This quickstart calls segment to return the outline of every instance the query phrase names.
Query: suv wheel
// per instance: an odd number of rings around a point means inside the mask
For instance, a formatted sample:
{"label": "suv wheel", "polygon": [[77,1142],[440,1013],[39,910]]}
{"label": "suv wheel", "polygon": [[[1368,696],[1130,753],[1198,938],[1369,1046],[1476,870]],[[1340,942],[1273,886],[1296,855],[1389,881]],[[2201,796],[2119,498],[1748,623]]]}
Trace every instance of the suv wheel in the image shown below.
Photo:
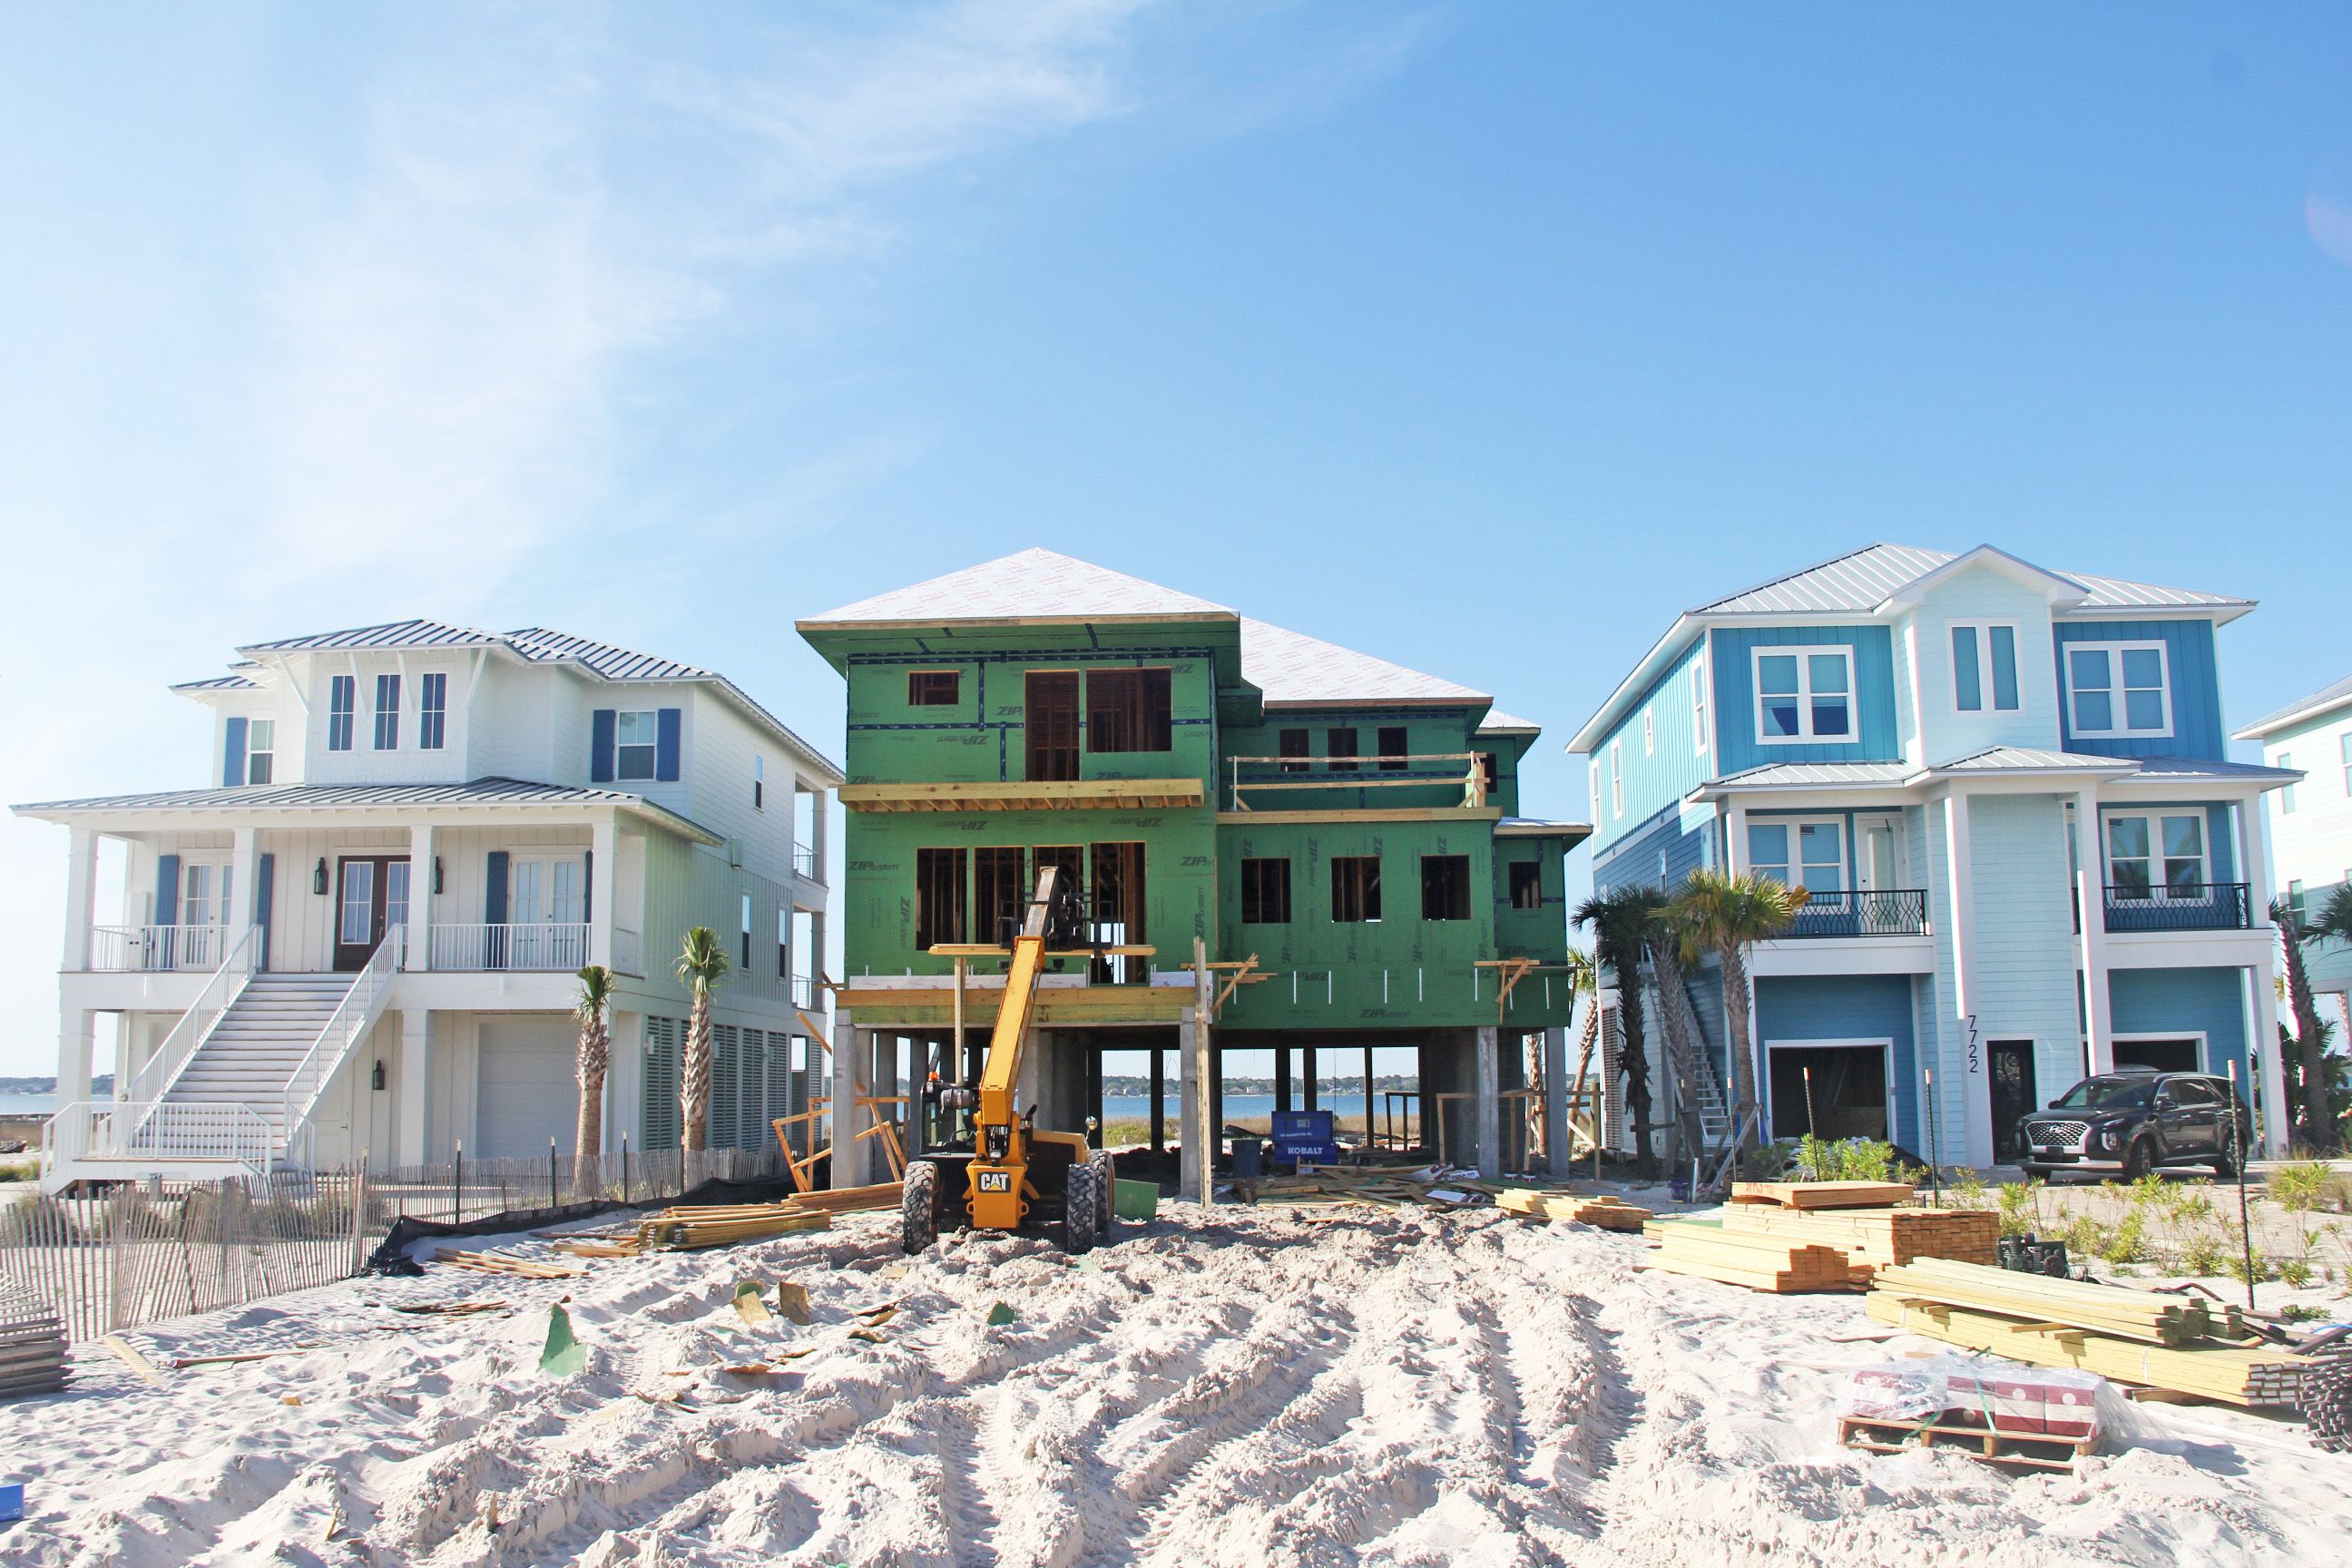
{"label": "suv wheel", "polygon": [[2152,1140],[2145,1136],[2133,1138],[2126,1148],[2123,1163],[2122,1175],[2126,1181],[2134,1181],[2149,1173],[2156,1167],[2155,1150]]}
{"label": "suv wheel", "polygon": [[2217,1156],[2212,1163],[2213,1169],[2218,1179],[2226,1181],[2234,1179],[2238,1173],[2238,1163],[2231,1153],[2226,1151]]}

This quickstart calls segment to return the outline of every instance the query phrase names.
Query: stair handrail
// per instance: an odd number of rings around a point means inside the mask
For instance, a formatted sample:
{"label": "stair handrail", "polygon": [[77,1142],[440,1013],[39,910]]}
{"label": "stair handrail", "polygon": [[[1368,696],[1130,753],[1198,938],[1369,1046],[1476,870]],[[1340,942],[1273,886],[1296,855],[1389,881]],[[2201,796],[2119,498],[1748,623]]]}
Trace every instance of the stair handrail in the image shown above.
{"label": "stair handrail", "polygon": [[1685,1152],[1701,1152],[1712,1147],[1705,1132],[1699,1089],[1701,1071],[1706,1066],[1705,1051],[1692,1049],[1692,1034],[1705,1039],[1684,988],[1679,958],[1674,950],[1671,937],[1648,942],[1651,977],[1660,1004],[1656,1017],[1665,1043],[1668,1061],[1677,1079],[1676,1117],[1684,1140],[1693,1147]]}
{"label": "stair handrail", "polygon": [[278,1134],[288,1151],[293,1148],[298,1127],[309,1118],[327,1083],[373,1020],[376,1005],[401,968],[404,932],[396,925],[382,939],[302,1058],[290,1074],[281,1099]]}
{"label": "stair handrail", "polygon": [[259,966],[258,926],[249,924],[148,1061],[115,1093],[116,1101],[133,1112],[134,1124],[167,1095],[180,1075]]}

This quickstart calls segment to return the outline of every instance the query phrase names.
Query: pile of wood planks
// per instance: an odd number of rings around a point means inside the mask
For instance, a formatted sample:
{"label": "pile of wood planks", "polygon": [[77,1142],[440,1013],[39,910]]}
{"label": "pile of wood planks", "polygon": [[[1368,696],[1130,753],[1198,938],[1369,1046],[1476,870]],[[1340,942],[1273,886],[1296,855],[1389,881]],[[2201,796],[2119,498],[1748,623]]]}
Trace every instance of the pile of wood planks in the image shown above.
{"label": "pile of wood planks", "polygon": [[901,1207],[902,1184],[893,1182],[856,1187],[800,1193],[780,1202],[762,1205],[673,1207],[638,1221],[638,1244],[641,1250],[684,1250],[751,1242],[795,1232],[829,1228],[834,1215]]}
{"label": "pile of wood planks", "polygon": [[63,1321],[58,1314],[26,1293],[0,1284],[0,1399],[60,1391],[67,1385],[69,1364]]}
{"label": "pile of wood planks", "polygon": [[1768,1182],[1740,1182],[1733,1184],[1732,1205],[1769,1205],[1794,1210],[1886,1207],[1913,1201],[1916,1190],[1907,1184],[1840,1181],[1813,1183]]}
{"label": "pile of wood planks", "polygon": [[1242,1202],[1260,1206],[1320,1207],[1328,1206],[1360,1206],[1385,1210],[1424,1207],[1444,1210],[1488,1205],[1507,1190],[1498,1184],[1467,1178],[1430,1181],[1412,1170],[1370,1167],[1307,1166],[1295,1174],[1235,1183],[1235,1193]]}
{"label": "pile of wood planks", "polygon": [[1853,1208],[1801,1209],[1752,1202],[1727,1205],[1722,1222],[1728,1230],[1769,1235],[1834,1247],[1844,1252],[1852,1264],[1881,1268],[1928,1258],[1943,1258],[1990,1267],[1997,1262],[1999,1215],[1992,1210],[1947,1210],[1922,1208]]}
{"label": "pile of wood planks", "polygon": [[472,1272],[515,1278],[543,1279],[579,1278],[584,1271],[504,1253],[467,1251],[449,1251],[434,1254],[431,1262]]}
{"label": "pile of wood planks", "polygon": [[1846,1256],[1835,1248],[1786,1237],[1728,1230],[1719,1226],[1685,1222],[1650,1222],[1643,1233],[1662,1242],[1651,1266],[1664,1271],[1738,1285],[1769,1294],[1849,1290],[1855,1283]]}
{"label": "pile of wood planks", "polygon": [[2241,1329],[2233,1310],[2196,1300],[1944,1261],[1925,1261],[1878,1271],[1864,1306],[1872,1319],[1927,1337],[2035,1364],[2077,1368],[2121,1383],[2244,1406],[2291,1405],[2299,1400],[2308,1363],[2285,1350],[2231,1342]]}
{"label": "pile of wood planks", "polygon": [[1496,1205],[1507,1211],[1533,1218],[1570,1221],[1617,1231],[1637,1232],[1654,1216],[1650,1210],[1628,1204],[1610,1194],[1587,1195],[1545,1189],[1507,1189],[1496,1196]]}

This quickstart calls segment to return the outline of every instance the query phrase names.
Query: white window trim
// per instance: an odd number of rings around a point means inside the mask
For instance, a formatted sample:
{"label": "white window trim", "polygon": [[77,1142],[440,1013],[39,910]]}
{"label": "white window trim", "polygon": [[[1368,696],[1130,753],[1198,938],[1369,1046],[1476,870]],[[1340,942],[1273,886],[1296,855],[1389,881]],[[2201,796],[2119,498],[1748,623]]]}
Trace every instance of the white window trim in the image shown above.
{"label": "white window trim", "polygon": [[[2171,700],[2168,646],[2163,641],[2144,639],[2115,642],[2069,641],[2062,645],[2065,651],[2063,666],[2065,691],[2065,717],[2069,733],[2079,739],[2154,740],[2173,738],[2175,728]],[[2074,653],[2096,649],[2108,652],[2115,685],[2109,689],[2112,716],[2120,721],[2127,719],[2122,655],[2128,651],[2156,650],[2160,661],[2161,678],[2158,690],[2163,708],[2163,724],[2157,730],[2117,727],[2100,730],[2085,729],[2078,723],[2074,680]]]}
{"label": "white window trim", "polygon": [[[2010,709],[1997,706],[1991,633],[1994,628],[2007,628],[2012,632],[2012,658],[2017,666],[2022,667],[2023,629],[2021,623],[2010,620],[1957,619],[1947,622],[1946,647],[1951,657],[1950,702],[1953,714],[1972,716],[2020,712],[2023,707],[2022,668],[2012,668],[2011,680],[2019,701]],[[1979,684],[1979,706],[1972,710],[1959,705],[1958,661],[1952,633],[1964,627],[1974,629],[1978,635]]]}
{"label": "white window trim", "polygon": [[1884,1052],[1884,1079],[1886,1088],[1886,1110],[1890,1134],[1903,1126],[1900,1118],[1900,1095],[1896,1079],[1892,1037],[1884,1035],[1861,1037],[1833,1037],[1812,1039],[1777,1039],[1761,1041],[1765,1055],[1761,1066],[1759,1090],[1765,1101],[1767,1124],[1772,1122],[1770,1051],[1781,1049],[1859,1048],[1878,1047]]}
{"label": "white window trim", "polygon": [[1614,817],[1622,818],[1624,810],[1622,741],[1619,739],[1612,741],[1610,750],[1610,781],[1612,811]]}
{"label": "white window trim", "polygon": [[[247,740],[242,782],[250,784],[256,783],[252,776],[254,760],[257,757],[268,757],[270,761],[271,780],[264,782],[275,783],[275,760],[277,753],[274,719],[248,719]],[[268,726],[269,744],[265,746],[254,744],[256,731],[258,726]]]}
{"label": "white window trim", "polygon": [[[616,710],[614,721],[614,776],[616,782],[643,783],[655,781],[659,772],[659,710]],[[647,719],[652,721],[654,738],[652,742],[624,742],[621,738],[622,720],[632,717]],[[634,749],[649,750],[653,754],[643,775],[622,772],[621,752]]]}
{"label": "white window trim", "polygon": [[[2295,781],[2289,781],[2283,784],[2279,792],[2280,810],[2282,816],[2295,814],[2297,807]],[[2292,769],[2294,765],[2291,752],[2283,751],[2278,754],[2275,765],[2282,769]]]}
{"label": "white window trim", "polygon": [[1644,708],[1643,718],[1643,752],[1645,756],[1655,755],[1655,732],[1654,710]]}
{"label": "white window trim", "polygon": [[1790,869],[1801,881],[1805,863],[1801,858],[1801,827],[1810,825],[1826,825],[1837,828],[1841,853],[1839,875],[1842,893],[1853,893],[1856,878],[1854,835],[1848,830],[1847,819],[1842,815],[1767,816],[1749,814],[1746,824],[1750,836],[1748,843],[1742,847],[1747,858],[1744,868],[1753,871],[1759,869],[1754,858],[1752,831],[1760,826],[1785,826],[1790,830]]}
{"label": "white window trim", "polygon": [[[1854,648],[1845,644],[1762,645],[1751,650],[1751,691],[1756,743],[1762,745],[1860,745],[1861,719]],[[1760,663],[1767,657],[1793,657],[1797,659],[1800,733],[1789,737],[1769,734],[1765,718],[1765,695],[1760,685]],[[1811,657],[1833,656],[1843,659],[1846,668],[1846,689],[1843,694],[1848,709],[1849,732],[1842,737],[1814,734]]]}
{"label": "white window trim", "polygon": [[1709,751],[1709,727],[1708,660],[1703,652],[1694,660],[1692,677],[1692,700],[1696,753],[1704,755]]}
{"label": "white window trim", "polygon": [[[2119,820],[2138,819],[2148,824],[2150,888],[2149,901],[2205,905],[2215,898],[2212,873],[2213,836],[2210,816],[2200,808],[2172,808],[2150,806],[2100,811],[2100,844],[2104,886],[2110,890],[2116,886],[2110,824]],[[2162,824],[2167,817],[2192,817],[2200,824],[2200,893],[2188,896],[2174,895],[2168,892],[2168,880],[2163,874],[2164,861],[2177,858],[2167,854],[2161,831]]]}

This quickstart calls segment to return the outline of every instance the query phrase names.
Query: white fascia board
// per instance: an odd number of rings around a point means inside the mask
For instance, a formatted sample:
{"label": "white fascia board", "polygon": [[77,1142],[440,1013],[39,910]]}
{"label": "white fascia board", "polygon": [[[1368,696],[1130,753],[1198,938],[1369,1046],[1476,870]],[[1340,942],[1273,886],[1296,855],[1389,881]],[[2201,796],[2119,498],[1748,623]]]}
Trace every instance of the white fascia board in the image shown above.
{"label": "white fascia board", "polygon": [[517,826],[592,822],[608,814],[627,812],[690,840],[712,846],[724,844],[723,837],[648,800],[609,802],[445,802],[427,805],[346,805],[247,806],[233,803],[171,807],[11,808],[13,815],[61,825],[85,826],[112,835],[249,827],[256,829],[404,827],[424,825],[452,826],[454,818],[469,826],[504,822]]}
{"label": "white fascia board", "polygon": [[2276,734],[2328,721],[2352,708],[2352,691],[2347,691],[2331,700],[2316,702],[2300,710],[2291,710],[2233,732],[2231,739],[2252,742],[2261,741]]}
{"label": "white fascia board", "polygon": [[2054,618],[2066,621],[2210,620],[2217,627],[2247,615],[2258,606],[2253,602],[2239,600],[2215,605],[2087,605],[2071,608],[2056,614]]}
{"label": "white fascia board", "polygon": [[1923,796],[1907,784],[1843,785],[1812,784],[1748,786],[1709,784],[1683,798],[1685,808],[1696,803],[1738,800],[1752,806],[1773,810],[1815,808],[1825,809],[1892,809],[1921,804]]}
{"label": "white fascia board", "polygon": [[2100,784],[2103,797],[2127,796],[2143,800],[2189,795],[2200,799],[2252,799],[2301,780],[2304,775],[2298,771],[2292,776],[2260,777],[2181,774],[2141,775],[2137,773]]}
{"label": "white fascia board", "polygon": [[1880,615],[1891,615],[1921,603],[1928,592],[1948,579],[1979,565],[1990,567],[2027,586],[2040,590],[2052,606],[2078,605],[2091,595],[2089,587],[1986,543],[1960,554],[1905,585],[1878,605]]}

